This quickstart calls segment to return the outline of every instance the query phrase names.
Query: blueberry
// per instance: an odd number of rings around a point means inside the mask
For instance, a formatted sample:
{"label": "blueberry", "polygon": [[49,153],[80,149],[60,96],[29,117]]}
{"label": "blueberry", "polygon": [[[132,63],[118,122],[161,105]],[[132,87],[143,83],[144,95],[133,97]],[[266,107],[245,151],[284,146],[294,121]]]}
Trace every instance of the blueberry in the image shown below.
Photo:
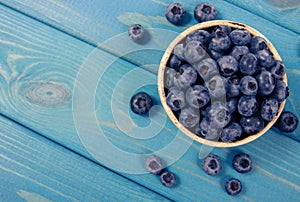
{"label": "blueberry", "polygon": [[269,67],[273,66],[275,62],[272,54],[269,50],[265,49],[266,50],[261,50],[256,52],[256,56],[260,65],[264,67]]}
{"label": "blueberry", "polygon": [[246,173],[252,170],[252,160],[249,155],[244,153],[240,153],[240,154],[235,155],[232,161],[232,165],[235,170],[240,173]]}
{"label": "blueberry", "polygon": [[249,31],[245,29],[236,29],[232,31],[229,35],[233,44],[243,46],[241,45],[245,45],[248,44],[251,40],[251,35]]}
{"label": "blueberry", "polygon": [[174,79],[177,73],[173,68],[168,68],[165,73],[164,79],[165,81],[165,87],[170,88],[174,86]]}
{"label": "blueberry", "polygon": [[279,108],[279,104],[277,100],[274,98],[270,98],[266,99],[262,102],[261,107],[260,114],[262,118],[266,121],[270,121],[273,120],[277,113]]}
{"label": "blueberry", "polygon": [[147,158],[145,162],[145,166],[146,170],[153,174],[159,174],[163,168],[163,163],[161,159],[158,156],[152,155],[148,157]]}
{"label": "blueberry", "polygon": [[238,102],[238,107],[237,105],[238,111],[242,116],[248,117],[251,116],[258,111],[259,105],[258,107],[258,103],[255,97],[256,96],[250,96],[244,95],[242,96],[241,96]]}
{"label": "blueberry", "polygon": [[256,57],[253,53],[248,53],[244,55],[243,55],[239,63],[239,65],[241,73],[245,74],[246,75],[252,75],[257,71],[258,67],[258,61]]}
{"label": "blueberry", "polygon": [[220,157],[214,154],[209,154],[208,156],[203,159],[202,164],[202,168],[206,174],[207,173],[209,175],[215,175],[221,172],[222,168],[222,162]]}
{"label": "blueberry", "polygon": [[226,92],[226,87],[224,83],[225,83],[222,77],[218,75],[214,75],[209,81],[205,83],[206,86],[209,91],[210,97],[213,98],[219,98],[225,96]]}
{"label": "blueberry", "polygon": [[197,73],[195,69],[190,65],[189,64],[185,64],[183,65],[182,65],[177,73],[174,78],[174,85],[179,88],[183,88],[182,89],[190,87],[196,82],[197,78]]}
{"label": "blueberry", "polygon": [[198,124],[199,124],[200,116],[199,110],[198,113],[194,108],[188,107],[190,108],[184,108],[181,112],[179,116],[179,121],[184,127],[188,128],[192,128]]}
{"label": "blueberry", "polygon": [[257,93],[258,88],[258,84],[256,80],[256,79],[251,76],[244,76],[240,81],[239,88],[240,86],[240,91],[245,95],[256,95]]}
{"label": "blueberry", "polygon": [[210,124],[210,122],[208,118],[204,117],[201,121],[199,125],[195,130],[195,134],[202,138],[210,140],[215,140],[216,142],[219,138],[220,134],[220,129],[216,128],[212,128]]}
{"label": "blueberry", "polygon": [[258,116],[252,116],[250,117],[242,117],[240,120],[240,125],[242,126],[244,133],[249,134],[247,135],[252,135],[257,133],[263,129],[264,127],[264,123],[262,119]]}
{"label": "blueberry", "polygon": [[143,26],[139,24],[132,24],[128,29],[128,34],[131,39],[136,42],[138,42],[142,41],[145,35],[145,30]]}
{"label": "blueberry", "polygon": [[168,63],[168,67],[172,68],[176,70],[178,70],[182,63],[182,62],[176,55],[172,55],[169,60]]}
{"label": "blueberry", "polygon": [[205,3],[201,3],[196,6],[194,10],[194,17],[199,23],[212,20],[215,20],[217,15],[217,12],[214,6],[206,2]]}
{"label": "blueberry", "polygon": [[168,5],[168,6],[166,10],[165,15],[168,21],[176,25],[178,25],[182,23],[186,14],[186,12],[185,10],[180,3],[175,3]]}
{"label": "blueberry", "polygon": [[175,46],[173,50],[173,54],[177,56],[181,61],[182,61],[186,60],[184,58],[184,45],[182,43],[175,45]]}
{"label": "blueberry", "polygon": [[180,110],[186,105],[185,96],[184,92],[178,89],[173,87],[174,88],[170,88],[168,93],[167,96],[166,101],[167,105],[171,108],[172,111],[178,111]]}
{"label": "blueberry", "polygon": [[207,58],[200,61],[200,62],[194,65],[194,66],[198,73],[204,81],[206,81],[210,79],[213,76],[219,73],[219,70],[217,64],[214,59],[209,58]]}
{"label": "blueberry", "polygon": [[238,69],[238,63],[234,57],[229,55],[227,55],[222,57],[217,61],[219,65],[220,73],[221,75],[227,77],[237,73]]}
{"label": "blueberry", "polygon": [[255,54],[256,53],[261,50],[268,50],[268,46],[266,40],[259,36],[255,36],[253,37],[252,38],[250,42],[250,51]]}
{"label": "blueberry", "polygon": [[241,137],[243,130],[242,132],[242,127],[237,123],[236,122],[232,122],[226,126],[222,131],[220,138],[223,142],[234,142]]}
{"label": "blueberry", "polygon": [[212,50],[214,49],[209,48],[208,50],[209,56],[215,60],[217,60],[223,56],[224,56],[224,52],[220,51]]}
{"label": "blueberry", "polygon": [[237,103],[238,101],[236,97],[232,97],[228,99],[226,104],[229,112],[231,114],[235,112],[237,107]]}
{"label": "blueberry", "polygon": [[176,183],[176,178],[174,174],[175,173],[173,173],[169,171],[167,171],[163,172],[160,176],[160,180],[163,185],[167,187],[173,187]]}
{"label": "blueberry", "polygon": [[234,57],[237,61],[240,61],[242,57],[248,53],[249,53],[249,48],[246,46],[235,46],[232,48],[232,52],[231,50],[230,55]]}
{"label": "blueberry", "polygon": [[239,180],[235,178],[230,178],[230,179],[226,181],[225,185],[225,189],[228,194],[234,196],[239,194],[242,190],[242,185],[240,181],[241,180]]}
{"label": "blueberry", "polygon": [[231,115],[227,106],[226,103],[220,102],[221,101],[216,101],[211,104],[207,110],[207,117],[210,123],[210,126],[213,128],[222,128],[226,126],[230,121],[231,119]]}
{"label": "blueberry", "polygon": [[194,31],[187,36],[186,39],[185,43],[187,43],[191,41],[197,41],[201,42],[202,45],[205,45],[206,44],[210,34],[205,30],[198,30]]}
{"label": "blueberry", "polygon": [[194,85],[194,86],[188,89],[186,93],[186,99],[188,104],[192,107],[197,108],[201,108],[205,106],[210,100],[210,98],[209,93],[207,88],[201,85]]}
{"label": "blueberry", "polygon": [[276,64],[272,66],[269,71],[275,76],[275,78],[279,79],[283,77],[286,72],[286,68],[282,61],[276,60],[275,63]]}
{"label": "blueberry", "polygon": [[135,113],[138,114],[146,114],[150,109],[153,105],[153,103],[152,99],[147,93],[143,92],[139,92],[132,96],[132,97],[130,101],[131,110]]}
{"label": "blueberry", "polygon": [[200,41],[191,41],[187,43],[184,49],[184,54],[185,60],[191,64],[195,64],[195,63],[200,61],[201,59],[205,57],[206,53],[206,52],[203,48]]}
{"label": "blueberry", "polygon": [[264,69],[263,69],[260,74],[256,76],[256,78],[258,85],[258,91],[260,95],[268,95],[272,93],[275,87],[275,76],[273,75],[269,72]]}
{"label": "blueberry", "polygon": [[220,52],[228,50],[231,45],[231,41],[229,36],[226,34],[222,32],[213,32],[211,35],[209,45],[209,49],[211,49]]}
{"label": "blueberry", "polygon": [[213,30],[213,32],[221,32],[227,35],[229,35],[231,32],[231,27],[230,27],[226,25],[218,25],[220,26],[216,26]]}
{"label": "blueberry", "polygon": [[231,76],[233,77],[228,77],[227,80],[227,86],[226,84],[227,88],[226,90],[227,92],[227,96],[230,97],[235,97],[239,95],[240,93],[240,88],[239,90],[240,86],[239,88],[240,79],[236,76]]}
{"label": "blueberry", "polygon": [[271,97],[275,98],[280,103],[284,101],[289,95],[289,89],[286,85],[286,83],[285,83],[281,80],[277,80],[274,91],[272,92]]}
{"label": "blueberry", "polygon": [[287,111],[283,111],[285,112],[282,112],[279,118],[276,123],[277,128],[281,131],[284,132],[288,132],[286,133],[293,132],[297,127],[299,122],[297,116],[291,112]]}

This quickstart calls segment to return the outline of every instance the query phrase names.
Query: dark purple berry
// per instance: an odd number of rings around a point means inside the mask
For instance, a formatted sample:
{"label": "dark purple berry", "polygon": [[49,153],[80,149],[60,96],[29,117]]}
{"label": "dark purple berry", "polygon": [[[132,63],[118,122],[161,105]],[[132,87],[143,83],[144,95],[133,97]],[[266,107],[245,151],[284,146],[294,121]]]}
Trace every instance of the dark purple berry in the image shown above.
{"label": "dark purple berry", "polygon": [[227,80],[227,86],[226,84],[227,88],[226,90],[227,92],[227,96],[230,97],[235,97],[239,95],[240,93],[240,86],[239,88],[240,79],[236,76],[231,76],[233,77],[228,77]]}
{"label": "dark purple berry", "polygon": [[252,38],[250,42],[250,51],[255,54],[256,53],[261,50],[268,50],[268,46],[266,40],[259,36],[255,36],[253,37]]}
{"label": "dark purple berry", "polygon": [[157,156],[152,155],[148,157],[145,162],[145,166],[146,170],[153,174],[159,174],[164,167],[163,164],[162,160]]}
{"label": "dark purple berry", "polygon": [[184,58],[184,46],[181,42],[181,44],[177,44],[174,48],[173,50],[173,54],[177,56],[181,61],[182,61],[186,60]]}
{"label": "dark purple berry", "polygon": [[182,109],[186,105],[185,96],[184,92],[178,89],[173,87],[174,88],[170,88],[167,95],[166,100],[167,105],[170,107],[172,111],[178,111]]}
{"label": "dark purple berry", "polygon": [[163,185],[167,187],[173,187],[176,183],[176,178],[174,174],[175,173],[173,173],[169,171],[167,171],[163,172],[160,176],[160,180]]}
{"label": "dark purple berry", "polygon": [[236,29],[232,31],[229,35],[233,44],[242,46],[248,44],[251,40],[251,35],[249,31],[244,29]]}
{"label": "dark purple berry", "polygon": [[172,55],[169,60],[168,63],[168,67],[172,68],[176,70],[178,70],[182,63],[182,62],[176,55]]}
{"label": "dark purple berry", "polygon": [[252,170],[252,160],[249,155],[244,153],[240,153],[240,154],[235,155],[232,161],[232,165],[235,170],[240,173],[246,173]]}
{"label": "dark purple berry", "polygon": [[220,157],[214,154],[209,154],[208,156],[203,159],[202,164],[202,169],[209,175],[215,175],[221,172],[222,168],[222,164],[221,159]]}
{"label": "dark purple berry", "polygon": [[190,107],[189,108],[185,108],[182,110],[181,111],[179,117],[179,121],[184,127],[188,128],[192,128],[198,124],[199,124],[200,116],[199,109],[197,112],[194,108]]}
{"label": "dark purple berry", "polygon": [[275,79],[274,75],[273,75],[269,72],[263,69],[260,74],[256,76],[256,78],[258,85],[258,91],[260,95],[268,95],[272,93],[275,87]]}
{"label": "dark purple berry", "polygon": [[261,131],[264,127],[264,121],[258,116],[253,116],[249,117],[242,117],[240,120],[240,125],[242,126],[243,130],[243,132],[249,135],[252,135],[257,133]]}
{"label": "dark purple berry", "polygon": [[231,53],[229,54],[232,56],[238,61],[240,61],[242,57],[248,53],[249,53],[249,50],[247,46],[234,46],[232,49]]}
{"label": "dark purple berry", "polygon": [[209,119],[205,117],[206,118],[203,118],[199,125],[195,130],[195,134],[202,138],[209,140],[213,140],[217,141],[219,139],[220,133],[220,129],[211,127]]}
{"label": "dark purple berry", "polygon": [[196,81],[197,79],[197,73],[195,69],[190,65],[189,64],[186,64],[182,65],[177,73],[174,78],[174,86],[178,87],[176,88],[181,88],[183,89],[191,87]]}
{"label": "dark purple berry", "polygon": [[234,113],[235,112],[237,107],[237,103],[238,101],[236,97],[230,97],[227,101],[227,103],[226,104],[230,114]]}
{"label": "dark purple berry", "polygon": [[210,98],[209,93],[207,88],[201,85],[195,85],[193,86],[187,90],[186,94],[186,98],[187,102],[191,107],[196,108],[201,108],[205,106],[210,100]]}
{"label": "dark purple berry", "polygon": [[234,57],[229,55],[221,57],[218,61],[217,60],[219,66],[220,72],[221,75],[227,77],[232,76],[232,75],[237,73],[238,69],[238,63]]}
{"label": "dark purple berry", "polygon": [[165,87],[170,88],[174,86],[174,79],[177,73],[173,68],[168,68],[165,73],[165,78],[164,76],[165,83]]}
{"label": "dark purple berry", "polygon": [[272,92],[271,97],[275,98],[280,103],[284,101],[289,95],[289,89],[285,82],[284,82],[281,80],[277,80],[274,91]]}
{"label": "dark purple berry", "polygon": [[218,25],[220,26],[216,26],[213,31],[214,32],[221,32],[227,35],[229,35],[231,32],[231,27],[230,27],[226,25]]}
{"label": "dark purple berry", "polygon": [[262,102],[261,107],[260,114],[262,118],[266,121],[270,121],[274,119],[274,118],[277,114],[278,113],[279,105],[278,101],[274,98],[269,98],[267,99],[266,99]]}
{"label": "dark purple berry", "polygon": [[226,101],[225,103],[218,101],[216,101],[211,104],[207,110],[207,117],[210,123],[209,123],[212,128],[222,128],[226,126],[230,121],[231,119],[231,115],[229,112],[228,106],[226,105]]}
{"label": "dark purple berry", "polygon": [[131,110],[135,113],[138,114],[146,114],[150,109],[153,105],[153,103],[152,99],[147,93],[143,92],[139,92],[132,96],[131,100],[130,101]]}
{"label": "dark purple berry", "polygon": [[185,60],[191,64],[194,64],[198,62],[205,57],[206,53],[206,52],[203,48],[201,44],[201,42],[197,41],[191,41],[187,43],[184,49],[184,54]]}
{"label": "dark purple berry", "polygon": [[210,97],[213,98],[219,98],[225,96],[226,92],[226,87],[224,83],[225,83],[222,77],[218,75],[214,75],[209,81],[205,83],[206,86],[209,91]]}
{"label": "dark purple berry", "polygon": [[256,79],[251,76],[245,76],[240,80],[239,87],[241,88],[239,88],[241,92],[245,95],[256,95],[257,93],[258,88],[258,84],[256,80]]}
{"label": "dark purple berry", "polygon": [[288,132],[286,133],[293,132],[297,127],[299,122],[297,116],[291,112],[287,111],[283,111],[285,112],[282,112],[279,118],[276,123],[277,128],[281,131],[284,132]]}
{"label": "dark purple berry", "polygon": [[267,49],[263,50],[261,50],[256,52],[256,56],[260,65],[264,67],[267,67],[268,68],[274,65],[274,59],[272,53]]}
{"label": "dark purple berry", "polygon": [[143,40],[145,34],[145,30],[143,26],[139,24],[132,24],[128,29],[128,34],[131,39],[136,42],[139,42]]}
{"label": "dark purple berry", "polygon": [[274,78],[281,79],[283,77],[286,72],[286,68],[282,61],[276,60],[275,63],[275,65],[271,67],[269,71],[276,77]]}
{"label": "dark purple berry", "polygon": [[198,73],[204,81],[208,81],[211,77],[219,73],[219,70],[217,64],[214,59],[209,58],[207,58],[200,61],[200,62],[194,65],[194,66]]}
{"label": "dark purple berry", "polygon": [[232,196],[238,195],[242,190],[242,186],[241,182],[238,179],[232,178],[228,180],[227,180],[225,185],[225,189],[228,194]]}
{"label": "dark purple berry", "polygon": [[244,95],[242,96],[241,96],[238,102],[238,106],[237,106],[239,114],[241,114],[243,116],[247,117],[251,116],[257,112],[259,107],[258,104],[257,100],[256,100],[255,96],[248,96]]}
{"label": "dark purple berry", "polygon": [[231,41],[229,36],[227,34],[220,32],[214,32],[211,34],[211,38],[209,44],[209,49],[214,50],[220,52],[228,50],[231,45]]}
{"label": "dark purple berry", "polygon": [[241,126],[237,123],[236,122],[232,122],[226,126],[222,131],[220,138],[223,142],[234,142],[241,137],[243,131]]}
{"label": "dark purple berry", "polygon": [[217,15],[217,12],[214,6],[206,2],[205,3],[201,3],[196,6],[194,10],[194,17],[199,23],[212,20],[215,20]]}
{"label": "dark purple berry", "polygon": [[185,10],[180,3],[174,3],[169,5],[168,4],[165,15],[168,21],[176,25],[178,25],[182,23],[186,14],[186,12]]}
{"label": "dark purple berry", "polygon": [[251,53],[246,53],[248,54],[243,55],[239,63],[239,65],[241,73],[245,74],[246,75],[251,75],[255,73],[257,71],[258,67],[258,61],[255,55]]}
{"label": "dark purple berry", "polygon": [[185,43],[187,43],[191,41],[197,41],[201,42],[202,45],[205,45],[207,42],[209,38],[210,33],[205,30],[197,30],[195,31],[194,31],[187,36],[186,39]]}

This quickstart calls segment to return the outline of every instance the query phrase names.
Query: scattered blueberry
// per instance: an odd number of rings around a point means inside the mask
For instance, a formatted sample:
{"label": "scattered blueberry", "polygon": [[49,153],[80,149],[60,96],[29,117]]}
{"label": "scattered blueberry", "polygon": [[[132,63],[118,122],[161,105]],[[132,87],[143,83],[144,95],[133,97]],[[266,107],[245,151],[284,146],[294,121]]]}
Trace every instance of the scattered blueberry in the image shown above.
{"label": "scattered blueberry", "polygon": [[199,23],[212,20],[215,20],[217,15],[217,12],[214,6],[206,2],[205,3],[201,3],[196,6],[194,10],[194,17]]}
{"label": "scattered blueberry", "polygon": [[261,107],[260,114],[262,118],[266,121],[270,121],[274,119],[274,118],[277,114],[279,108],[279,104],[277,100],[274,98],[267,98],[269,99],[266,99],[262,102]]}
{"label": "scattered blueberry", "polygon": [[276,122],[276,125],[279,130],[283,132],[288,132],[286,133],[293,132],[297,127],[299,122],[297,116],[291,112],[287,111],[283,111],[280,116]]}
{"label": "scattered blueberry", "polygon": [[229,54],[232,56],[238,61],[240,61],[242,57],[248,53],[249,53],[249,48],[246,46],[234,46],[232,49],[231,53]]}
{"label": "scattered blueberry", "polygon": [[251,76],[244,76],[240,81],[239,88],[240,86],[240,91],[245,95],[256,95],[257,93],[258,88],[258,84],[256,80],[256,79]]}
{"label": "scattered blueberry", "polygon": [[207,110],[207,118],[208,118],[210,122],[210,126],[213,128],[222,128],[226,126],[230,121],[231,119],[231,115],[229,112],[229,110],[226,104],[226,102],[224,103],[220,101],[216,101],[212,103]]}
{"label": "scattered blueberry", "polygon": [[229,99],[228,97],[227,104],[226,102],[228,110],[230,114],[234,113],[235,112],[237,107],[237,103],[238,101],[236,97],[230,97]]}
{"label": "scattered blueberry", "polygon": [[250,96],[244,95],[242,96],[241,96],[238,102],[238,107],[237,105],[238,111],[242,116],[248,117],[251,116],[257,112],[259,107],[258,104],[257,100],[256,100],[255,96]]}
{"label": "scattered blueberry", "polygon": [[130,101],[131,110],[135,113],[138,114],[146,114],[150,109],[153,105],[153,103],[152,99],[147,93],[143,92],[139,92],[132,96],[131,100]]}
{"label": "scattered blueberry", "polygon": [[194,65],[194,66],[198,73],[204,81],[208,81],[211,77],[219,73],[219,70],[217,64],[214,59],[209,58],[207,58],[200,61],[200,62]]}
{"label": "scattered blueberry", "polygon": [[190,107],[189,108],[185,108],[181,110],[181,112],[179,116],[179,121],[184,127],[188,128],[192,128],[199,124],[200,116],[200,114],[199,109],[197,112],[194,108]]}
{"label": "scattered blueberry", "polygon": [[178,25],[182,23],[186,14],[186,12],[185,10],[180,3],[174,3],[169,5],[168,4],[165,15],[168,21],[176,25]]}
{"label": "scattered blueberry", "polygon": [[265,50],[261,50],[256,52],[256,56],[260,65],[264,67],[268,67],[268,68],[274,65],[275,62],[272,54],[268,49],[263,49]]}
{"label": "scattered blueberry", "polygon": [[153,174],[159,174],[163,168],[163,163],[161,159],[158,156],[152,155],[148,157],[145,162],[145,166],[146,170]]}
{"label": "scattered blueberry", "polygon": [[248,44],[251,40],[251,35],[249,31],[245,29],[236,29],[232,31],[229,35],[233,44],[242,46]]}
{"label": "scattered blueberry", "polygon": [[207,42],[209,38],[210,33],[205,30],[197,30],[189,34],[186,38],[185,44],[186,43],[187,43],[191,41],[197,41],[201,42],[202,45],[206,45]]}
{"label": "scattered blueberry", "polygon": [[251,135],[258,133],[260,131],[264,128],[264,123],[262,119],[258,116],[253,116],[249,117],[242,117],[240,120],[240,125],[242,126],[243,130],[246,134]]}
{"label": "scattered blueberry", "polygon": [[200,41],[191,41],[187,43],[184,49],[184,54],[185,60],[191,64],[196,64],[194,63],[198,62],[205,57],[206,53],[206,52],[203,48]]}
{"label": "scattered blueberry", "polygon": [[227,80],[227,86],[226,84],[227,88],[226,90],[227,92],[227,96],[230,97],[235,97],[239,95],[240,93],[240,88],[239,90],[240,86],[239,88],[240,79],[236,76],[231,76],[233,77],[228,77]]}
{"label": "scattered blueberry", "polygon": [[173,52],[173,54],[177,56],[181,61],[182,61],[186,60],[184,58],[184,46],[181,42],[180,44],[178,44],[174,47]]}
{"label": "scattered blueberry", "polygon": [[160,176],[160,180],[163,185],[167,187],[173,187],[176,183],[176,178],[174,174],[175,173],[173,173],[169,171],[167,171],[163,172]]}
{"label": "scattered blueberry", "polygon": [[267,43],[262,37],[258,36],[254,36],[254,38],[253,36],[250,42],[250,48],[251,52],[255,54],[256,53],[261,50],[268,50],[268,46]]}
{"label": "scattered blueberry", "polygon": [[287,83],[285,83],[281,80],[277,80],[274,91],[272,92],[271,97],[275,98],[280,103],[284,101],[289,95],[289,89],[286,84]]}
{"label": "scattered blueberry", "polygon": [[182,89],[190,87],[196,82],[197,78],[197,73],[195,69],[190,65],[189,64],[186,64],[182,65],[177,73],[174,78],[174,86],[179,87],[177,88],[182,88]]}
{"label": "scattered blueberry", "polygon": [[145,30],[143,26],[139,24],[132,24],[128,29],[128,34],[131,39],[136,42],[138,42],[142,41],[145,35]]}
{"label": "scattered blueberry", "polygon": [[222,168],[222,163],[221,158],[217,155],[213,154],[209,154],[208,156],[203,159],[202,164],[202,169],[209,175],[215,175],[221,172]]}
{"label": "scattered blueberry", "polygon": [[220,52],[228,50],[231,45],[231,41],[229,36],[226,34],[222,32],[214,32],[211,34],[211,38],[209,44],[209,49],[211,49]]}
{"label": "scattered blueberry", "polygon": [[261,95],[267,95],[271,94],[275,87],[275,76],[270,73],[270,72],[263,69],[260,74],[256,76],[256,78],[258,85],[258,90]]}
{"label": "scattered blueberry", "polygon": [[165,73],[165,78],[164,76],[165,83],[165,87],[170,88],[174,86],[174,79],[177,73],[173,68],[168,68]]}
{"label": "scattered blueberry", "polygon": [[172,55],[169,60],[168,63],[168,67],[172,68],[176,70],[178,70],[182,63],[182,62],[176,55]]}
{"label": "scattered blueberry", "polygon": [[173,87],[174,88],[170,88],[168,93],[167,96],[166,100],[167,104],[171,109],[173,111],[178,111],[182,109],[186,105],[185,96],[184,92],[178,89]]}
{"label": "scattered blueberry", "polygon": [[221,75],[227,77],[232,76],[232,75],[237,73],[238,69],[238,63],[234,57],[229,55],[225,56],[224,56],[219,59],[218,59],[217,63],[218,62],[220,73]]}
{"label": "scattered blueberry", "polygon": [[201,108],[205,106],[210,100],[210,98],[209,93],[207,88],[201,85],[194,85],[194,86],[188,89],[186,93],[186,99],[188,104],[192,107],[197,108]]}
{"label": "scattered blueberry", "polygon": [[214,75],[209,81],[205,83],[206,86],[209,91],[211,98],[218,98],[224,96],[225,96],[226,92],[225,83],[222,77],[218,75]]}
{"label": "scattered blueberry", "polygon": [[206,139],[211,140],[217,141],[219,139],[220,133],[220,129],[211,127],[209,119],[205,117],[205,118],[202,119],[199,125],[195,130],[195,134],[202,138]]}
{"label": "scattered blueberry", "polygon": [[232,161],[232,165],[235,170],[240,173],[246,173],[252,170],[252,160],[249,155],[244,153],[240,153],[240,154],[235,155]]}
{"label": "scattered blueberry", "polygon": [[286,68],[282,61],[276,60],[275,63],[275,65],[271,67],[269,71],[275,76],[275,78],[279,79],[283,77],[286,72]]}
{"label": "scattered blueberry", "polygon": [[243,131],[241,126],[237,123],[236,122],[232,122],[226,126],[222,131],[220,138],[223,142],[234,142],[240,138],[242,134]]}
{"label": "scattered blueberry", "polygon": [[228,194],[234,196],[239,194],[242,190],[242,185],[240,181],[241,180],[239,180],[235,178],[230,178],[232,179],[227,180],[225,185],[225,189]]}
{"label": "scattered blueberry", "polygon": [[239,63],[239,65],[241,73],[245,74],[246,75],[252,75],[257,71],[258,67],[258,61],[256,57],[253,53],[248,53],[244,55],[243,55]]}

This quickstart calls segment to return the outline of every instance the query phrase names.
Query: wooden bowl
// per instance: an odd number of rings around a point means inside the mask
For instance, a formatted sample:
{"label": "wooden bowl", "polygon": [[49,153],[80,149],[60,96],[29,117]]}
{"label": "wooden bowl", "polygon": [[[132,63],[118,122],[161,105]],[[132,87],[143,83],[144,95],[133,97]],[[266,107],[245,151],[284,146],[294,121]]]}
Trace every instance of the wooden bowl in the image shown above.
{"label": "wooden bowl", "polygon": [[[256,134],[251,135],[241,140],[234,142],[222,142],[210,140],[205,139],[198,136],[182,125],[175,116],[172,111],[166,103],[166,98],[164,84],[164,74],[167,67],[167,63],[175,45],[182,41],[187,35],[196,30],[202,29],[206,29],[212,27],[220,25],[225,25],[229,26],[233,28],[242,28],[246,29],[254,36],[259,36],[265,39],[270,50],[273,54],[275,60],[281,60],[281,58],[277,51],[271,43],[266,37],[256,30],[249,26],[238,22],[229,21],[225,20],[213,20],[215,21],[210,21],[197,24],[187,29],[183,32],[175,39],[173,41],[166,50],[161,60],[160,65],[158,72],[158,90],[161,102],[167,114],[174,124],[185,134],[194,140],[200,143],[211,146],[218,147],[222,147],[224,148],[229,147],[233,147],[243,145],[252,141],[258,138],[268,131],[273,125],[279,117],[285,105],[285,101],[280,104],[279,110],[277,114],[274,119],[267,124],[261,131]],[[283,80],[287,85],[287,78],[284,74]]]}

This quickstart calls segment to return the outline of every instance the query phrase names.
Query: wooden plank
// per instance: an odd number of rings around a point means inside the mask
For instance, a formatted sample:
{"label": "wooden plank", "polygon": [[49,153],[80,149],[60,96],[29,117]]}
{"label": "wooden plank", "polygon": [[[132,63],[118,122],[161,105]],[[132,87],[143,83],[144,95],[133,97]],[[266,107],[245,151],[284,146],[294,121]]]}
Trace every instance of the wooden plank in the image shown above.
{"label": "wooden plank", "polygon": [[[95,48],[65,34],[3,7],[0,7],[1,19],[0,23],[1,37],[1,75],[0,79],[1,85],[1,112],[31,128],[49,138],[89,158],[93,156],[105,158],[121,166],[128,166],[128,159],[113,158],[107,153],[92,154],[102,149],[90,144],[83,146],[76,132],[72,115],[72,104],[69,97],[74,86],[77,73],[89,54]],[[262,200],[267,197],[271,200],[295,200],[299,193],[299,159],[295,158],[295,154],[299,153],[299,143],[271,131],[257,141],[246,146],[238,148],[251,154],[257,164],[254,171],[249,175],[241,176],[231,170],[228,157],[233,150],[214,149],[214,153],[218,154],[225,160],[224,173],[217,177],[207,176],[199,167],[196,162],[197,152],[201,149],[201,145],[194,143],[185,154],[168,169],[175,172],[179,179],[179,185],[171,189],[162,186],[156,176],[148,174],[121,174],[144,186],[173,200],[182,201],[201,201],[232,200],[223,190],[223,181],[228,175],[240,177],[247,188],[240,198],[241,201]],[[98,50],[100,57],[95,58],[89,63],[94,69],[89,72],[85,72],[91,78],[79,81],[80,95],[87,96],[84,105],[92,100],[87,94],[90,81],[95,79],[95,73],[109,65],[98,84],[96,94],[96,111],[97,123],[101,126],[106,137],[119,148],[126,152],[145,153],[152,152],[164,147],[173,140],[177,130],[169,120],[162,121],[163,113],[154,114],[153,119],[154,126],[163,129],[156,136],[147,140],[128,137],[118,129],[116,123],[112,120],[110,96],[118,83],[122,81],[122,77],[137,67],[120,59],[110,65],[109,60],[115,59],[114,55]],[[143,87],[155,98],[155,103],[159,102],[155,85],[151,84],[156,80],[156,75],[139,69],[131,80],[124,79],[119,89],[124,92],[121,96],[123,100],[119,100],[117,114],[124,118],[123,112],[128,106],[128,99],[131,95],[129,89],[139,81],[150,82],[151,85]],[[148,118],[130,115],[135,124],[128,124],[129,129],[135,125],[144,124]],[[87,118],[85,129],[87,135],[92,132],[89,127],[96,122],[90,122]],[[91,143],[97,143],[103,139],[90,139]],[[271,151],[273,153],[262,156],[263,151]],[[270,186],[274,192],[266,197]],[[81,113],[82,117],[89,117],[90,113]],[[184,139],[181,144],[176,149],[180,149],[184,144]],[[299,103],[296,102],[296,112],[299,108]],[[108,145],[102,144],[104,150]],[[263,182],[267,186],[262,186]]]}
{"label": "wooden plank", "polygon": [[[1,0],[4,4],[16,9],[68,33],[96,46],[103,45],[102,43],[118,34],[126,32],[129,25],[135,23],[140,23],[147,28],[160,28],[180,32],[197,23],[193,18],[193,12],[195,5],[200,2],[194,0],[183,3],[188,13],[189,19],[187,23],[183,26],[174,26],[167,21],[164,16],[165,9],[169,2],[166,0],[142,0],[137,2],[132,0],[122,1],[118,1],[118,6],[112,5],[110,1],[106,0],[102,1],[92,0],[74,3],[74,1],[66,0],[45,0],[37,1],[15,0]],[[218,19],[222,19],[238,21],[250,25],[266,35],[275,46],[289,68],[295,68],[299,62],[298,49],[299,34],[289,31],[275,23],[280,22],[284,22],[299,28],[299,12],[293,10],[292,15],[280,14],[272,18],[271,22],[265,19],[225,1],[213,0],[209,0],[216,8],[219,12]],[[142,54],[138,53],[130,54],[124,58],[138,65],[153,64],[157,64],[163,52],[154,52],[149,53],[153,57],[146,57]],[[106,43],[105,50],[118,55],[122,54],[123,47],[120,43],[118,47],[111,47]],[[249,5],[249,10],[253,13],[257,4],[256,1],[250,0],[239,3],[242,5]],[[237,0],[232,2],[237,4]],[[272,11],[271,8],[266,11]]]}
{"label": "wooden plank", "polygon": [[167,199],[108,170],[82,157],[75,154],[71,151],[58,145],[19,125],[1,116],[0,121],[0,174],[1,182],[0,201],[42,201],[46,202],[55,201],[162,201],[168,201]]}
{"label": "wooden plank", "polygon": [[256,1],[248,0],[243,1],[235,0],[225,0],[230,3],[231,3],[262,17],[273,22],[274,23],[291,30],[299,34],[300,34],[300,4],[298,0],[289,0],[285,1],[281,0],[260,0]]}

